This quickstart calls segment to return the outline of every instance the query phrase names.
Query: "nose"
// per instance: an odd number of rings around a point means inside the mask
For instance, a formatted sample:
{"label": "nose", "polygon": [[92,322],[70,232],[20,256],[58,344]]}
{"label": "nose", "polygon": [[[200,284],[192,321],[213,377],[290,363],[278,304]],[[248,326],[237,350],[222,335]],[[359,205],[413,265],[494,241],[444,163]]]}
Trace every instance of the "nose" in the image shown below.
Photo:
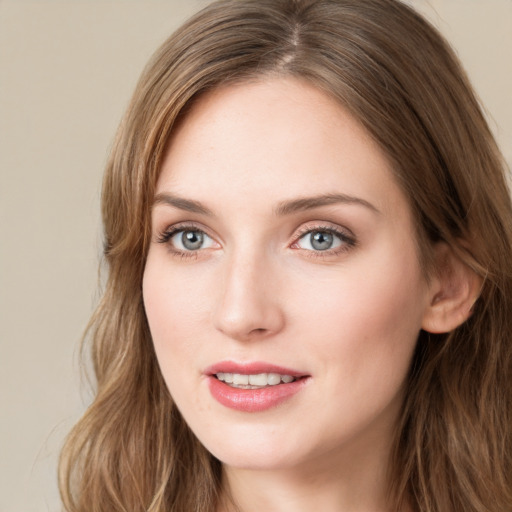
{"label": "nose", "polygon": [[284,312],[279,302],[279,284],[275,270],[268,258],[258,257],[254,254],[234,256],[230,261],[226,261],[213,320],[215,328],[231,338],[241,341],[246,341],[267,338],[278,333],[283,329],[285,322]]}

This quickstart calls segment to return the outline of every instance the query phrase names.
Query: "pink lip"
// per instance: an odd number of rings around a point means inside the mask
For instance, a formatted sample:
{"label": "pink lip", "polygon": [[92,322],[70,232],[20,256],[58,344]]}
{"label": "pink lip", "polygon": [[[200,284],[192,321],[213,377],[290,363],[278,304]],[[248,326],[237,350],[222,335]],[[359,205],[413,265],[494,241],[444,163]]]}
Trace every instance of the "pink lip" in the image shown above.
{"label": "pink lip", "polygon": [[290,375],[296,377],[303,377],[307,375],[306,373],[292,369],[264,362],[236,363],[232,361],[224,361],[215,364],[207,368],[204,372],[207,375],[214,375],[218,373],[230,373],[249,374],[272,373],[277,373],[283,375]]}
{"label": "pink lip", "polygon": [[[291,369],[261,362],[239,364],[231,361],[225,361],[213,365],[205,370],[210,392],[219,403],[229,408],[244,412],[261,412],[276,406],[282,403],[300,391],[309,379],[305,373]],[[250,374],[269,373],[278,373],[282,375],[290,375],[298,378],[293,382],[280,384],[258,389],[242,389],[234,388],[216,378],[215,373],[228,373]]]}

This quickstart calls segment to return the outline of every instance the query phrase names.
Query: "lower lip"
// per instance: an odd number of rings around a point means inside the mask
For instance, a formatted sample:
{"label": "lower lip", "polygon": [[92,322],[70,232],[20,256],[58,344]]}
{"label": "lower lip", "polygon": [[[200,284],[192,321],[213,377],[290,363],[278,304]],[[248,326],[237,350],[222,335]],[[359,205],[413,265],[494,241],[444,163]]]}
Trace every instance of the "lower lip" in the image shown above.
{"label": "lower lip", "polygon": [[290,383],[283,383],[276,385],[258,389],[241,389],[232,387],[212,376],[208,376],[208,383],[210,392],[215,399],[221,404],[229,408],[244,412],[261,412],[277,406],[281,404],[299,392],[304,386],[308,378],[302,378]]}

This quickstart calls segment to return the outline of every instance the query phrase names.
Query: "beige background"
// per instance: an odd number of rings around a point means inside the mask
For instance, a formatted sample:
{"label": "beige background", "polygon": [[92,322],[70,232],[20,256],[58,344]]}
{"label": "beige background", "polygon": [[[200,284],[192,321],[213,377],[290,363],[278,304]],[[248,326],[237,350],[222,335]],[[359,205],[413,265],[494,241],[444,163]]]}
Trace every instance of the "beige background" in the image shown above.
{"label": "beige background", "polygon": [[[0,512],[59,511],[55,474],[57,454],[63,438],[91,397],[81,384],[77,350],[80,337],[96,300],[96,270],[100,251],[99,198],[101,174],[112,137],[142,67],[154,48],[184,19],[205,1],[197,0],[87,0],[0,0],[0,410]],[[456,48],[488,110],[491,124],[510,165],[512,158],[512,0],[410,0],[437,24]]]}

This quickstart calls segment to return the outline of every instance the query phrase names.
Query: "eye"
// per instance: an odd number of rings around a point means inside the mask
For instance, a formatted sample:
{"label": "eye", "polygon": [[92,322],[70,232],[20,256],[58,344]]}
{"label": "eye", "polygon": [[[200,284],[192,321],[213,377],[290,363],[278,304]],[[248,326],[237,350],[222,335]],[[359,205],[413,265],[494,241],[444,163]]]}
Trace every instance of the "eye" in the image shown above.
{"label": "eye", "polygon": [[302,249],[318,251],[327,251],[341,246],[343,242],[340,237],[329,231],[319,230],[311,231],[302,236],[297,242],[297,246]]}
{"label": "eye", "polygon": [[296,242],[292,246],[292,248],[310,251],[319,255],[322,253],[333,255],[355,246],[356,242],[354,237],[350,232],[346,233],[333,227],[318,227],[314,228],[305,228],[299,235]]}
{"label": "eye", "polygon": [[173,248],[174,249],[179,252],[190,252],[210,248],[214,246],[214,240],[201,230],[193,229],[180,229],[168,234],[165,236],[166,240],[161,240],[170,243]]}

